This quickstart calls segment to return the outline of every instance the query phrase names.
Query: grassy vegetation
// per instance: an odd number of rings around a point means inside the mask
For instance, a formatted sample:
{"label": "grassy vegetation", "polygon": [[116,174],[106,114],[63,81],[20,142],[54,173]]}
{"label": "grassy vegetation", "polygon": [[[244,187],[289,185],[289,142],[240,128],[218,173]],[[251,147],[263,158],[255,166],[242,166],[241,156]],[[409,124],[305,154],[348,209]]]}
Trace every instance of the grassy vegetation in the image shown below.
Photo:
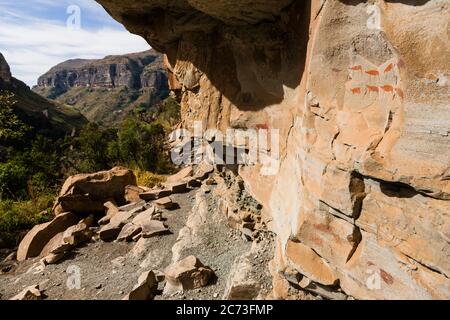
{"label": "grassy vegetation", "polygon": [[165,181],[165,177],[161,175],[156,174],[152,172],[139,169],[140,168],[136,168],[132,170],[135,173],[137,180],[138,185],[147,187],[152,188],[156,186],[160,185]]}
{"label": "grassy vegetation", "polygon": [[28,230],[35,225],[51,220],[52,215],[51,210],[55,195],[56,194],[43,194],[32,200],[21,200],[15,201],[11,199],[0,201],[0,234],[2,240],[6,246],[13,246],[17,245],[22,231]]}
{"label": "grassy vegetation", "polygon": [[[112,88],[86,87],[74,87],[64,93],[53,96],[58,103],[65,104],[69,104],[82,112],[89,120],[89,121],[107,125],[111,127],[125,119],[128,114],[137,108],[143,107],[145,112],[149,111],[154,108],[155,104],[159,101],[167,97],[167,92],[159,92],[155,93],[153,89],[140,90],[132,89],[122,86]],[[46,88],[35,88],[36,92],[49,97],[53,97]]]}

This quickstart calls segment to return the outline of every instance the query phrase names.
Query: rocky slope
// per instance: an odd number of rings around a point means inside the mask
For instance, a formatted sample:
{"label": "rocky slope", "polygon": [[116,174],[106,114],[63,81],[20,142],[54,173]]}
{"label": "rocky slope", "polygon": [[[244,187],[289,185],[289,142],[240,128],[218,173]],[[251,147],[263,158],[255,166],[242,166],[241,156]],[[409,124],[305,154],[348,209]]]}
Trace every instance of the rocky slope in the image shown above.
{"label": "rocky slope", "polygon": [[163,62],[162,55],[153,50],[118,56],[108,56],[102,59],[96,60],[75,59],[66,61],[54,67],[38,79],[38,85],[32,90],[50,99],[73,106],[82,112],[90,121],[112,123],[119,121],[129,112],[138,107],[148,108],[165,98],[168,94],[167,77]]}
{"label": "rocky slope", "polygon": [[258,166],[242,166],[239,171],[247,189],[263,206],[263,214],[271,220],[269,227],[277,235],[275,256],[270,265],[273,277],[274,298],[290,297],[293,282],[295,288],[318,288],[330,294],[342,292],[357,299],[448,299],[450,295],[450,128],[448,39],[449,3],[443,0],[413,1],[327,1],[263,0],[259,1],[153,0],[140,1],[97,0],[116,19],[134,33],[142,35],[156,49],[167,54],[170,87],[181,92],[184,127],[190,128],[195,120],[203,121],[204,128],[258,128],[278,129],[280,133],[280,165],[278,174],[270,176],[260,175]]}
{"label": "rocky slope", "polygon": [[9,66],[0,52],[0,91],[8,91],[15,94],[14,98],[17,102],[14,108],[19,117],[26,123],[34,127],[36,131],[49,135],[54,136],[70,134],[75,130],[79,130],[87,121],[85,117],[80,114],[75,108],[50,101],[35,93],[24,83],[19,80],[12,77]]}
{"label": "rocky slope", "polygon": [[[56,216],[52,221],[36,226],[24,237],[17,251],[10,254],[0,264],[0,299],[127,299],[132,300],[167,299],[249,299],[270,297],[272,283],[267,265],[273,254],[273,234],[266,229],[260,218],[259,205],[240,187],[239,178],[230,172],[214,170],[213,166],[205,164],[194,168],[188,167],[168,178],[164,185],[150,189],[136,186],[136,179],[130,170],[118,167],[108,171],[72,176],[65,182],[56,203]],[[228,217],[224,210],[245,212],[245,222]],[[312,299],[312,295],[303,294],[299,298]],[[96,206],[91,203],[106,201],[104,205]],[[78,273],[78,281],[73,277]]]}

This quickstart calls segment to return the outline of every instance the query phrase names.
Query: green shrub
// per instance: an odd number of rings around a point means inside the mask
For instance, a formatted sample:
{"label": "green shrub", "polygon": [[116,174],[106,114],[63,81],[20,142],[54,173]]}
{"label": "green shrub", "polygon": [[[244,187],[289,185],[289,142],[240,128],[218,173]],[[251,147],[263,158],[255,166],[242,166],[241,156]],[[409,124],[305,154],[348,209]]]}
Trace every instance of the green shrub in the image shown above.
{"label": "green shrub", "polygon": [[24,165],[19,161],[13,159],[9,161],[4,163],[0,163],[0,199],[8,198],[17,200],[24,197],[26,194],[28,171]]}
{"label": "green shrub", "polygon": [[52,217],[51,210],[55,194],[48,194],[46,195],[42,195],[33,200],[21,201],[5,200],[0,202],[0,237],[7,245],[12,246],[17,245],[17,243],[20,231],[28,230],[35,225],[49,221]]}

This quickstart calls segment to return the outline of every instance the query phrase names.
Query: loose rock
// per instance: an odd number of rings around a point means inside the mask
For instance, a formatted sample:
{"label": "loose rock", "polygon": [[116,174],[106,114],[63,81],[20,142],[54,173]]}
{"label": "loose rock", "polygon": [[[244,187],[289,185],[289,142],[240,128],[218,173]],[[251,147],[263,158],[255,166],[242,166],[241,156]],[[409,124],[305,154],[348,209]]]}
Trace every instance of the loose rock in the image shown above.
{"label": "loose rock", "polygon": [[17,295],[10,299],[11,300],[41,300],[43,297],[38,285],[33,285],[35,286],[30,286],[26,288],[21,292]]}
{"label": "loose rock", "polygon": [[42,224],[34,226],[32,230],[26,235],[19,245],[17,253],[17,260],[22,261],[26,259],[31,257],[35,257],[40,255],[43,249],[52,238],[78,222],[78,217],[74,213],[69,212],[58,215],[52,221]]}
{"label": "loose rock", "polygon": [[154,201],[154,203],[156,206],[160,207],[171,210],[175,205],[171,198],[170,197],[166,197]]}
{"label": "loose rock", "polygon": [[143,227],[133,224],[135,223],[130,222],[125,225],[120,232],[117,238],[118,241],[131,241],[133,238],[135,236],[141,232],[142,228]]}
{"label": "loose rock", "polygon": [[213,270],[208,267],[206,267],[194,256],[189,256],[179,261],[170,266],[165,270],[165,274],[168,284],[167,291],[188,290],[194,289],[198,288],[203,287],[209,284],[214,275]]}
{"label": "loose rock", "polygon": [[148,238],[160,235],[166,234],[170,231],[169,230],[161,221],[151,220],[150,221],[146,221],[141,223],[142,230],[141,233],[143,238]]}
{"label": "loose rock", "polygon": [[148,271],[141,274],[138,280],[138,283],[134,287],[132,291],[123,298],[123,300],[148,300],[153,298],[155,290],[156,290],[158,282],[153,271]]}

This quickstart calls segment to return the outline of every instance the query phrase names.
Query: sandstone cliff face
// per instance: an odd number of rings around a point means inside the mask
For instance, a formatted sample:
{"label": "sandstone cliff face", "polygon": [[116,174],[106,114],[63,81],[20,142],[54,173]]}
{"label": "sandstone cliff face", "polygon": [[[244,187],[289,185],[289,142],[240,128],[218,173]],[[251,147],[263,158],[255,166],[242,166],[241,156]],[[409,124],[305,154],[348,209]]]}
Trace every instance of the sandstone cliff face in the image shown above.
{"label": "sandstone cliff face", "polygon": [[196,119],[202,121],[205,128],[265,128],[281,130],[281,162],[278,175],[261,177],[258,167],[240,167],[248,191],[263,205],[264,214],[270,217],[269,227],[277,234],[277,249],[271,267],[274,277],[274,297],[286,298],[282,283],[288,282],[279,275],[295,272],[331,291],[341,291],[358,299],[450,299],[450,152],[449,57],[448,26],[450,7],[448,1],[378,1],[375,5],[362,1],[255,1],[149,0],[140,2],[111,0],[97,0],[132,32],[142,34],[154,48],[166,53],[171,88],[181,92],[183,123],[188,129]]}
{"label": "sandstone cliff face", "polygon": [[[80,59],[69,60],[54,67],[45,74],[38,78],[38,87],[50,87],[55,89],[55,91],[66,91],[73,87],[105,87],[109,88],[123,86],[134,89],[141,89],[145,87],[158,86],[163,86],[165,81],[164,72],[161,55],[153,50],[121,56],[108,56],[103,59],[94,60]],[[58,92],[53,92],[56,96]]]}
{"label": "sandstone cliff face", "polygon": [[163,56],[152,49],[144,52],[118,56],[108,56],[103,59],[94,60],[76,59],[64,62],[54,67],[38,79],[38,84],[33,90],[41,95],[59,102],[75,106],[91,121],[100,121],[110,123],[121,120],[130,110],[137,106],[149,107],[167,96],[168,91],[167,76],[163,63]]}

